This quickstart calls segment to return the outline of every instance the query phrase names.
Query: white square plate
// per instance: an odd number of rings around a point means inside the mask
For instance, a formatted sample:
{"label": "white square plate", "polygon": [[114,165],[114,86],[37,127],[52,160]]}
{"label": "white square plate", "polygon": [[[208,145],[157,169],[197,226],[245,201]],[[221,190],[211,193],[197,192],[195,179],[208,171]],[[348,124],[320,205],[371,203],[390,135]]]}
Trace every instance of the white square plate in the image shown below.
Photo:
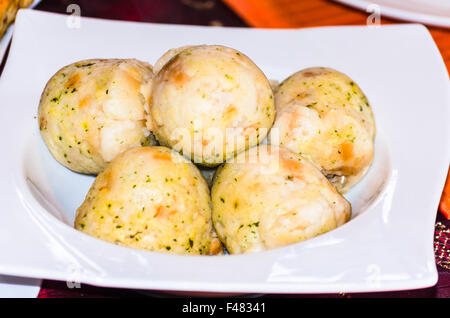
{"label": "white square plate", "polygon": [[[437,206],[449,161],[450,138],[449,125],[450,88],[448,75],[439,52],[425,27],[418,25],[395,25],[378,28],[358,27],[338,27],[295,30],[268,30],[164,25],[83,19],[79,28],[68,28],[68,16],[23,10],[18,16],[10,55],[0,82],[0,139],[3,149],[0,165],[4,167],[0,181],[1,214],[0,231],[0,274],[73,281],[102,286],[181,291],[241,293],[290,293],[383,291],[427,287],[436,283],[437,277],[433,249],[433,232]],[[152,63],[168,49],[185,44],[225,44],[242,51],[252,58],[271,79],[281,80],[296,71],[309,66],[329,66],[348,74],[362,87],[372,104],[377,124],[376,155],[369,173],[347,196],[353,206],[354,214],[351,221],[339,228],[310,240],[289,246],[255,254],[211,257],[166,255],[116,246],[81,233],[72,228],[75,210],[81,203],[94,178],[73,173],[56,162],[51,156],[40,138],[36,116],[40,95],[48,79],[62,66],[85,58],[137,58]]]}

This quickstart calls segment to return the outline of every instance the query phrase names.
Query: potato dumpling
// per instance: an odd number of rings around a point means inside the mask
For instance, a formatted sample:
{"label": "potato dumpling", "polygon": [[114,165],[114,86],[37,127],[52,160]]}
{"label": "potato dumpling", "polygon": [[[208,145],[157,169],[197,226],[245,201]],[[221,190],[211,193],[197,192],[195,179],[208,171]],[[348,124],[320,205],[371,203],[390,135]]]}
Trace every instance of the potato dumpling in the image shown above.
{"label": "potato dumpling", "polygon": [[197,168],[184,157],[166,147],[138,147],[130,149],[119,155],[97,176],[83,203],[76,211],[75,228],[100,239],[121,245],[146,250],[179,254],[208,255],[222,253],[222,247],[213,229],[211,218],[210,195],[206,182]]}
{"label": "potato dumpling", "polygon": [[320,168],[334,186],[343,194],[347,191],[365,175],[372,161],[374,152],[375,122],[371,108],[365,95],[354,81],[342,73],[329,68],[318,67],[306,69],[294,74],[279,85],[275,93],[277,112],[277,117],[269,139],[272,144],[284,146],[298,154],[304,155]]}
{"label": "potato dumpling", "polygon": [[134,59],[92,59],[74,63],[61,69],[49,80],[41,97],[38,114],[41,134],[50,151],[56,160],[73,171],[89,174],[96,174],[103,170],[107,163],[120,153],[129,148],[144,145],[154,145],[156,141],[146,126],[145,122],[147,117],[153,77],[152,67],[148,64]]}
{"label": "potato dumpling", "polygon": [[282,246],[302,241],[311,238],[340,226],[350,219],[351,211],[351,206],[334,188],[317,168],[306,159],[284,148],[271,145],[260,145],[238,155],[232,163],[227,163],[220,167],[215,176],[212,190],[213,220],[218,236],[231,254],[255,252]]}
{"label": "potato dumpling", "polygon": [[192,159],[195,163],[207,166],[216,166],[237,153],[257,144],[265,138],[274,121],[275,111],[273,94],[268,80],[261,70],[244,54],[228,47],[203,45],[190,47],[165,54],[174,55],[162,68],[155,77],[152,94],[151,117],[154,122],[149,122],[149,129],[153,131],[161,144],[171,147]]}

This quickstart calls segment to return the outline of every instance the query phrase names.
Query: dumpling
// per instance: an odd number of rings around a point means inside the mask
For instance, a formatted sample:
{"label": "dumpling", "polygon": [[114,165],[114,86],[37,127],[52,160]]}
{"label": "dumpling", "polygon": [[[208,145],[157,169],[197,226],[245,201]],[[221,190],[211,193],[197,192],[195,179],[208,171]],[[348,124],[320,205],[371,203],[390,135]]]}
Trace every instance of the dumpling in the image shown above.
{"label": "dumpling", "polygon": [[351,204],[341,196],[316,167],[303,157],[284,148],[271,145],[260,145],[240,154],[230,162],[225,164],[219,168],[215,176],[211,192],[213,207],[213,223],[220,239],[231,254],[247,253],[260,251],[287,245],[305,240],[334,229],[349,220],[351,213]]}
{"label": "dumpling", "polygon": [[341,193],[345,193],[365,175],[372,161],[374,153],[375,123],[371,107],[365,95],[354,81],[342,73],[329,68],[318,67],[305,69],[291,76],[279,85],[275,93],[277,116],[269,138],[271,144],[283,146],[310,159],[327,177],[330,181]]}
{"label": "dumpling", "polygon": [[137,147],[128,150],[115,158],[96,179],[88,193],[85,200],[76,212],[75,228],[100,239],[129,247],[167,253],[199,255],[222,254],[222,248],[212,226],[209,188],[198,169],[184,157],[165,147]]}
{"label": "dumpling", "polygon": [[94,59],[76,62],[61,69],[49,80],[41,97],[38,113],[40,132],[48,148],[57,161],[74,171],[87,174],[97,174],[103,170],[108,162],[125,150],[133,147],[145,145],[155,145],[156,141],[151,133],[146,127],[153,75],[152,68],[149,64],[133,59]]}
{"label": "dumpling", "polygon": [[154,81],[152,97],[150,130],[154,131],[159,142],[163,145],[171,147],[192,159],[194,163],[212,167],[221,164],[228,158],[257,144],[265,138],[274,121],[275,113],[273,94],[268,80],[262,71],[244,54],[231,48],[215,45],[201,45],[173,51],[167,55],[172,56],[168,61],[157,74]]}

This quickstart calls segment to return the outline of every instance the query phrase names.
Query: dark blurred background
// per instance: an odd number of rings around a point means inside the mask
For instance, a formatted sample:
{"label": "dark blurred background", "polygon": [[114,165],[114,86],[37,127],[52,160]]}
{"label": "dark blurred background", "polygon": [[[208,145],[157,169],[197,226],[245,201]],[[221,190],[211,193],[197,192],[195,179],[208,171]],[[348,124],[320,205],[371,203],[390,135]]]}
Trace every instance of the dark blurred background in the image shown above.
{"label": "dark blurred background", "polygon": [[195,25],[213,25],[236,26],[247,26],[229,7],[219,0],[129,0],[125,1],[121,0],[109,0],[105,1],[93,0],[43,0],[37,5],[36,9],[41,10],[60,13],[66,13],[67,7],[72,4],[78,4],[81,9],[81,15],[84,17],[92,17],[122,20],[161,23],[190,24]]}

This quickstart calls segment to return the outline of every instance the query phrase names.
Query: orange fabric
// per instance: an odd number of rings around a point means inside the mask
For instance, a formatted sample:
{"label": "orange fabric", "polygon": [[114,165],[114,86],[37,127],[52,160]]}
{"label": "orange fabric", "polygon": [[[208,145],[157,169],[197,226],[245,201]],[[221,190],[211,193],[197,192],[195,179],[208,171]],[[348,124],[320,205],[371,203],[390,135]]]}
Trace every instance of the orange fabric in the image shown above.
{"label": "orange fabric", "polygon": [[446,182],[439,206],[440,210],[447,219],[450,220],[450,170],[447,176]]}

